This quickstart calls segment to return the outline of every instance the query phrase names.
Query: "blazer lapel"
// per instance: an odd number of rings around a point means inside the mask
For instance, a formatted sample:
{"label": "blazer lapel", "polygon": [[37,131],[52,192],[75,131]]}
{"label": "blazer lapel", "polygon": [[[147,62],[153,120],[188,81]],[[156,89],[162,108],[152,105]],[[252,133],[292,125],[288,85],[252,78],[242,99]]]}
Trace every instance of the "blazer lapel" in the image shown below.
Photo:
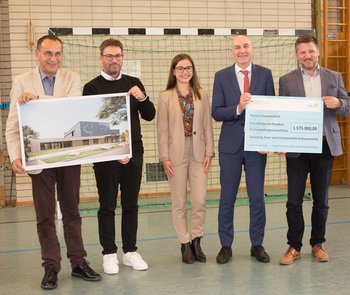
{"label": "blazer lapel", "polygon": [[67,96],[61,91],[65,88],[63,87],[62,86],[62,77],[60,69],[59,68],[56,74],[54,87],[53,96],[54,97],[61,98]]}
{"label": "blazer lapel", "polygon": [[169,112],[174,112],[175,110],[176,117],[176,121],[181,121],[182,124],[182,112],[180,108],[178,96],[176,89],[174,88],[172,91],[170,102],[170,107]]}
{"label": "blazer lapel", "polygon": [[256,66],[253,64],[252,63],[251,72],[250,87],[249,86],[250,90],[250,93],[254,93],[255,86],[257,82],[257,79],[256,78],[258,75]]}
{"label": "blazer lapel", "polygon": [[301,97],[305,97],[306,96],[304,86],[301,70],[299,69],[297,69],[295,73],[296,77],[296,81],[299,92]]}
{"label": "blazer lapel", "polygon": [[229,79],[229,83],[231,87],[234,94],[239,96],[241,95],[239,86],[235,70],[235,64],[230,68],[228,77]]}
{"label": "blazer lapel", "polygon": [[327,94],[327,90],[328,84],[326,72],[324,69],[325,68],[320,67],[320,71],[321,87],[321,96],[326,96]]}
{"label": "blazer lapel", "polygon": [[45,97],[45,94],[41,78],[38,67],[37,67],[32,70],[33,79],[33,86],[35,90],[35,94],[36,92],[38,96],[39,94],[39,97]]}

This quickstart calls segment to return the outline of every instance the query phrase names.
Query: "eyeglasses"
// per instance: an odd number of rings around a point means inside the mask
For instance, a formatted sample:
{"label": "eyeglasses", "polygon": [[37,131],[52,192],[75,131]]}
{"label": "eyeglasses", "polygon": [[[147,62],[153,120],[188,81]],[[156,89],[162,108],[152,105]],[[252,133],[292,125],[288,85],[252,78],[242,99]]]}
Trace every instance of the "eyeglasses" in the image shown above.
{"label": "eyeglasses", "polygon": [[47,59],[51,59],[54,55],[56,59],[58,59],[62,58],[63,54],[61,51],[55,52],[48,51],[42,52],[44,51],[39,50],[44,56]]}
{"label": "eyeglasses", "polygon": [[122,54],[118,54],[114,55],[110,54],[105,54],[107,55],[101,55],[108,61],[113,61],[114,58],[117,60],[121,59],[124,55]]}
{"label": "eyeglasses", "polygon": [[192,66],[182,67],[184,66],[179,66],[175,68],[178,72],[182,73],[186,70],[188,72],[192,72],[193,67]]}

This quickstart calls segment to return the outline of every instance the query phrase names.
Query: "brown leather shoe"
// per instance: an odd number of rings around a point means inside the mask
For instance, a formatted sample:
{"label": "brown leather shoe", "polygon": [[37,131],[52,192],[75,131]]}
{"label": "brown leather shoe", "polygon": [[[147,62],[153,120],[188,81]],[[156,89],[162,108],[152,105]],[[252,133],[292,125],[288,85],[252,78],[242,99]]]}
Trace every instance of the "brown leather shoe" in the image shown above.
{"label": "brown leather shoe", "polygon": [[301,257],[300,252],[296,251],[294,248],[290,247],[289,247],[285,253],[285,254],[280,257],[280,264],[283,265],[288,265],[292,264],[295,260],[300,258]]}
{"label": "brown leather shoe", "polygon": [[312,256],[319,262],[328,262],[329,260],[329,255],[326,253],[321,244],[317,244],[312,247]]}

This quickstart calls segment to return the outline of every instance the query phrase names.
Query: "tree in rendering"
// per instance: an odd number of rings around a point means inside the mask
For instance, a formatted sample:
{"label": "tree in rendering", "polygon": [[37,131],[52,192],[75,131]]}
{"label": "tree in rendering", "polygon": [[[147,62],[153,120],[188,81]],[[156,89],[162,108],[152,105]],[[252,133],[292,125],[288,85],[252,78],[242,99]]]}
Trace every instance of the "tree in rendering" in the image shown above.
{"label": "tree in rendering", "polygon": [[24,147],[26,152],[30,152],[30,144],[31,140],[39,138],[40,134],[34,130],[29,126],[28,125],[24,125],[22,128],[23,136]]}
{"label": "tree in rendering", "polygon": [[100,119],[104,119],[111,118],[110,122],[112,126],[119,125],[122,121],[127,121],[127,117],[126,98],[125,96],[118,96],[114,97],[108,97],[102,98],[103,102],[102,106],[98,112],[97,117]]}

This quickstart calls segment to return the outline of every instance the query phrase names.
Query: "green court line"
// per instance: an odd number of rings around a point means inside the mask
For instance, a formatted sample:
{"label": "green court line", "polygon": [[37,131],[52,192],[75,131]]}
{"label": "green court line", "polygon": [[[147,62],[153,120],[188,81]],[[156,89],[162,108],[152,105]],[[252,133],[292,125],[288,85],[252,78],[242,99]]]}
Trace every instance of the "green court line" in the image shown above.
{"label": "green court line", "polygon": [[[148,203],[139,204],[139,209],[142,210],[144,209],[149,210],[166,210],[164,209],[170,210],[171,208],[171,202],[163,201],[165,202],[156,203],[152,203],[146,204]],[[273,195],[269,194],[265,194],[265,203],[269,203],[277,201],[286,200],[287,198],[287,194],[275,194]],[[249,205],[249,201],[248,198],[237,198],[235,204],[237,206],[245,206]],[[91,208],[85,209],[83,208],[79,210],[82,215],[87,214],[97,213],[98,209],[99,208]],[[219,206],[219,198],[209,198],[211,199],[207,199],[207,206]],[[190,206],[190,202],[189,199],[186,203],[187,208],[191,207]],[[305,198],[309,199],[310,198],[310,194],[305,194]]]}

